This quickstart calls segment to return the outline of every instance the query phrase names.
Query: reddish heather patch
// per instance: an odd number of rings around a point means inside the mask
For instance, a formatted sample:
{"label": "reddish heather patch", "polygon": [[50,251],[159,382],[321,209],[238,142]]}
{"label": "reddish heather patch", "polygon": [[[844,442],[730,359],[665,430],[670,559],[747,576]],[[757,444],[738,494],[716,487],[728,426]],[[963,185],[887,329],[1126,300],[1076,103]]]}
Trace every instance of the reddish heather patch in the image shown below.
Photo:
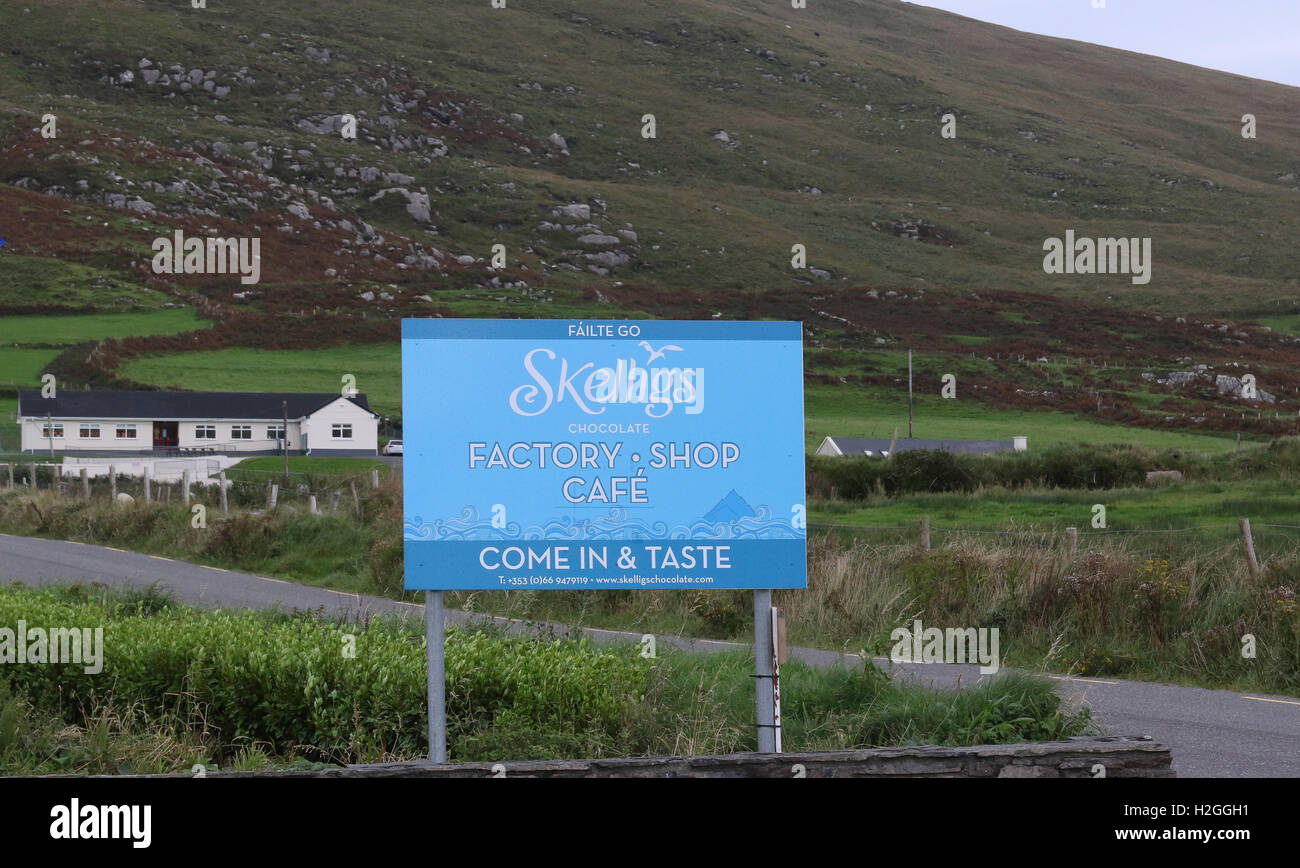
{"label": "reddish heather patch", "polygon": [[[1295,407],[1300,390],[1300,344],[1254,329],[1245,341],[1199,324],[1162,320],[1136,311],[1029,293],[1004,291],[961,292],[869,287],[776,289],[762,292],[671,290],[628,284],[600,289],[600,295],[614,304],[668,318],[777,319],[803,321],[808,347],[854,350],[884,349],[875,339],[885,337],[890,348],[910,347],[922,354],[963,354],[993,363],[993,373],[962,377],[961,394],[994,406],[1021,409],[1052,409],[1145,427],[1300,434]],[[1150,387],[1170,390],[1159,405],[1160,415],[1145,412],[1124,394],[1145,384],[1115,376],[1115,368],[1143,367],[1157,373],[1188,369],[1194,364],[1210,364],[1215,373],[1255,373],[1260,388],[1277,396],[1277,404],[1248,404],[1221,397],[1209,379],[1188,387]],[[809,382],[904,387],[896,376],[867,374],[846,376],[809,373]],[[1040,358],[1068,366],[1072,383],[1063,383],[1059,367],[1035,363]],[[986,342],[971,347],[954,338],[964,336],[987,338]],[[1019,314],[1033,325],[1017,322],[1006,314]],[[593,287],[586,292],[593,304],[599,300]],[[1103,392],[1102,409],[1097,408],[1097,392]],[[932,355],[921,364],[933,365]]]}

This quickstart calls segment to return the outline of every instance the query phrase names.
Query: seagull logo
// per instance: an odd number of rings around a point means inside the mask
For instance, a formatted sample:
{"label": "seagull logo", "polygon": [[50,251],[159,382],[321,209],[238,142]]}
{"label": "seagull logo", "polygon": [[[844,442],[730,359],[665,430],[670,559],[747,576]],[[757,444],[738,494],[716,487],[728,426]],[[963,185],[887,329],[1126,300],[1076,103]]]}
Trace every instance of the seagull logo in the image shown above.
{"label": "seagull logo", "polygon": [[645,349],[649,354],[647,365],[653,363],[656,359],[665,358],[665,352],[670,351],[681,351],[684,349],[679,346],[673,345],[665,345],[658,350],[655,350],[648,341],[640,341],[639,346]]}

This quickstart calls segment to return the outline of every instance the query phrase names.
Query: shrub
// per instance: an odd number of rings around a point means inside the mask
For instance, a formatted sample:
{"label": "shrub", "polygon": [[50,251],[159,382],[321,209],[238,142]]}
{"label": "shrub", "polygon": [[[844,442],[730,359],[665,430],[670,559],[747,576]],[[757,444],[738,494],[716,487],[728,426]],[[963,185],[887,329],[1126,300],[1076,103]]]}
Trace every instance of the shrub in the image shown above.
{"label": "shrub", "polygon": [[[49,594],[0,592],[0,624],[104,626],[104,670],[95,676],[76,665],[6,665],[4,674],[35,703],[59,709],[69,719],[113,696],[115,702],[149,702],[218,734],[223,744],[252,739],[286,755],[301,749],[324,760],[351,761],[423,754],[427,735],[425,653],[417,636],[378,618],[367,625],[340,626],[308,618],[178,609],[156,611],[151,617],[108,616],[99,605],[62,603]],[[612,742],[617,739],[624,703],[641,701],[645,690],[645,664],[631,652],[596,650],[585,640],[540,641],[452,629],[445,640],[450,746],[494,726]],[[343,656],[344,641],[350,630],[355,637],[355,656]]]}

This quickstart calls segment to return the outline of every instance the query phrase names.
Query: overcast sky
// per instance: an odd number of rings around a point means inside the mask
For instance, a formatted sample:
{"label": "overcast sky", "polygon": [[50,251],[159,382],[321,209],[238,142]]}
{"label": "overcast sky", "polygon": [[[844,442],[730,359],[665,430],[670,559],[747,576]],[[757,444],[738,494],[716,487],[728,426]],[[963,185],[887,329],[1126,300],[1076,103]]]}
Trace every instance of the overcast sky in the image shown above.
{"label": "overcast sky", "polygon": [[1300,87],[1300,0],[917,0],[919,4],[1033,33],[1078,40],[1156,56]]}

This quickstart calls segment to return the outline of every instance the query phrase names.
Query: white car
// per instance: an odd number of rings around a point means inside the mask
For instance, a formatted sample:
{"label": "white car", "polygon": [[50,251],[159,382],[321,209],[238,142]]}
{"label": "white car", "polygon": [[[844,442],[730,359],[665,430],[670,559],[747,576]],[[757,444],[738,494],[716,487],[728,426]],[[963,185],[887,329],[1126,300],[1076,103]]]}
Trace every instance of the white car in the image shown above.
{"label": "white car", "polygon": [[399,439],[395,439],[390,441],[382,448],[382,455],[403,455],[403,442]]}

